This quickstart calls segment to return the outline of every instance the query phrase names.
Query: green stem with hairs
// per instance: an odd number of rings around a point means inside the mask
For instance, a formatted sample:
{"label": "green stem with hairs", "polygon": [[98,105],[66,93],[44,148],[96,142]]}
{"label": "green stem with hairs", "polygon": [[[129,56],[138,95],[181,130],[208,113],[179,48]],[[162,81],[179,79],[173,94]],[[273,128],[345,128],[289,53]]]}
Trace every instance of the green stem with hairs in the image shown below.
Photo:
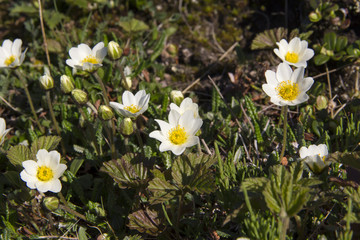
{"label": "green stem with hairs", "polygon": [[40,130],[42,134],[45,134],[45,130],[41,124],[40,123],[34,107],[32,99],[29,91],[27,86],[27,82],[26,80],[19,71],[19,70],[16,69],[14,72],[18,78],[19,78],[22,83],[23,87],[24,90],[30,106],[32,114],[33,114],[34,119]]}
{"label": "green stem with hairs", "polygon": [[288,144],[286,144],[287,138],[287,118],[288,106],[286,105],[287,106],[283,106],[283,114],[284,118],[283,125],[284,123],[283,130],[283,135],[282,148],[280,156],[280,160],[281,162],[283,157],[284,157],[286,145]]}

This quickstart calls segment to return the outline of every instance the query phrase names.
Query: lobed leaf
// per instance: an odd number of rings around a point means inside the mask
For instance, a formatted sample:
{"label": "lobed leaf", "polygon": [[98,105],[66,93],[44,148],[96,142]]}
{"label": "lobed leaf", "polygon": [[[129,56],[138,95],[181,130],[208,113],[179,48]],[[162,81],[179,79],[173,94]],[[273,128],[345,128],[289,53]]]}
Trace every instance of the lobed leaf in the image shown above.
{"label": "lobed leaf", "polygon": [[162,226],[157,212],[153,210],[151,210],[147,208],[147,209],[143,210],[139,210],[130,214],[128,217],[129,219],[128,228],[136,230],[142,233],[146,233],[150,235],[155,236],[159,235],[162,231]]}
{"label": "lobed leaf", "polygon": [[21,166],[23,161],[30,160],[32,159],[31,154],[31,153],[28,147],[23,145],[18,145],[11,147],[7,152],[7,156],[10,162],[15,166]]}

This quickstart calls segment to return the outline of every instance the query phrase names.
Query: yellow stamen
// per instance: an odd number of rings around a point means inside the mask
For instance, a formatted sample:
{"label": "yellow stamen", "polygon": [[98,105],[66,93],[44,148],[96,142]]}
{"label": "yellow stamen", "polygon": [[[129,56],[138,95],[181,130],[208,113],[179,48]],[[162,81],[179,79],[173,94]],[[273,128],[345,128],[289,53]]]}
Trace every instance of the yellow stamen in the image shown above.
{"label": "yellow stamen", "polygon": [[169,132],[169,139],[172,143],[176,145],[180,145],[186,142],[187,140],[187,134],[184,128],[179,125],[175,126],[177,127],[172,128]]}
{"label": "yellow stamen", "polygon": [[40,166],[42,167],[38,167],[37,174],[37,178],[41,181],[48,181],[52,179],[53,179],[53,173],[52,169],[49,169],[51,168],[44,166]]}
{"label": "yellow stamen", "polygon": [[285,56],[285,60],[291,63],[297,63],[298,61],[299,55],[297,53],[291,52],[287,52],[287,54]]}
{"label": "yellow stamen", "polygon": [[278,93],[279,96],[284,100],[291,101],[297,98],[299,94],[300,93],[298,84],[296,83],[291,83],[290,80],[288,80],[280,83],[275,89]]}
{"label": "yellow stamen", "polygon": [[132,104],[129,106],[124,107],[124,109],[134,114],[140,111],[140,108],[136,105]]}
{"label": "yellow stamen", "polygon": [[85,64],[84,63],[98,64],[99,62],[94,56],[90,55],[88,56],[81,61],[81,63]]}
{"label": "yellow stamen", "polygon": [[15,60],[15,57],[16,56],[12,55],[6,59],[4,63],[7,67],[8,66],[12,64]]}

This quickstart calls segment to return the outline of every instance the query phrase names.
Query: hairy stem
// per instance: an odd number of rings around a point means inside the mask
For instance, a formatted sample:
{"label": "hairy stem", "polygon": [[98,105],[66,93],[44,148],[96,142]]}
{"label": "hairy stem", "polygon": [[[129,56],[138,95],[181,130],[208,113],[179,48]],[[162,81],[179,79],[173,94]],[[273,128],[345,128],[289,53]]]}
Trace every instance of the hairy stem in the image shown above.
{"label": "hairy stem", "polygon": [[285,153],[285,149],[287,144],[286,145],[287,137],[287,114],[288,106],[283,106],[283,114],[284,118],[283,127],[283,135],[282,148],[280,156],[280,160],[281,162],[283,158]]}

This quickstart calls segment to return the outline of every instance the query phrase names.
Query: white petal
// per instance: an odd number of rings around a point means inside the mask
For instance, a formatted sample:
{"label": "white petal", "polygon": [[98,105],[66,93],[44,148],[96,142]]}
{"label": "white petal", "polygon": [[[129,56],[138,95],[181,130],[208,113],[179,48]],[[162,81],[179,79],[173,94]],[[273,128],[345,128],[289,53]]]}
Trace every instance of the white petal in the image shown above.
{"label": "white petal", "polygon": [[304,74],[304,68],[302,67],[295,69],[291,76],[290,81],[293,83],[298,83],[299,85],[303,83],[302,82]]}
{"label": "white petal", "polygon": [[23,165],[24,169],[29,175],[36,176],[38,167],[39,166],[38,163],[32,160],[27,160],[22,162],[22,167]]}
{"label": "white petal", "polygon": [[132,93],[128,91],[124,91],[124,92],[122,96],[122,102],[124,106],[128,106],[133,105],[131,104],[137,105],[137,103],[135,97]]}
{"label": "white petal", "polygon": [[276,77],[276,73],[274,71],[268,70],[265,73],[265,75],[267,83],[268,84],[276,86],[280,83],[279,82]]}
{"label": "white petal", "polygon": [[162,142],[168,141],[167,140],[167,138],[163,135],[161,131],[155,130],[156,131],[152,131],[149,135],[149,137],[156,139]]}
{"label": "white petal", "polygon": [[8,51],[11,55],[12,44],[13,44],[11,40],[7,39],[5,40],[4,41],[2,45],[3,48],[7,50],[7,53]]}
{"label": "white petal", "polygon": [[307,67],[307,62],[303,60],[301,61],[300,61],[296,63],[292,63],[285,61],[288,63],[291,65],[292,65],[298,68],[302,67],[305,68]]}
{"label": "white petal", "polygon": [[309,98],[309,96],[305,93],[300,93],[300,95],[295,100],[291,101],[291,104],[288,104],[292,106],[300,104],[307,101]]}
{"label": "white petal", "polygon": [[4,133],[6,128],[6,123],[4,119],[2,118],[0,118],[0,135],[1,137]]}
{"label": "white petal", "polygon": [[36,156],[37,160],[37,164],[40,166],[45,165],[47,166],[48,161],[49,157],[48,155],[49,155],[48,151],[44,149],[40,149],[37,153]]}
{"label": "white petal", "polygon": [[180,118],[181,116],[182,115],[175,110],[170,110],[168,118],[169,122],[170,125],[173,126],[177,126]]}
{"label": "white petal", "polygon": [[276,73],[276,77],[279,83],[285,81],[290,80],[291,74],[292,74],[292,70],[290,66],[286,63],[280,63],[277,69]]}
{"label": "white petal", "polygon": [[69,55],[71,58],[72,59],[78,63],[82,60],[88,56],[88,53],[82,51],[78,48],[76,47],[72,47],[69,51]]}
{"label": "white petal", "polygon": [[326,144],[322,144],[318,145],[318,150],[321,157],[329,155],[328,154],[328,149]]}
{"label": "white petal", "polygon": [[306,92],[310,89],[314,82],[313,78],[312,77],[308,77],[303,79],[301,84],[299,84],[300,86],[299,85],[299,90],[302,92]]}
{"label": "white petal", "polygon": [[296,37],[292,39],[289,43],[289,50],[290,48],[292,52],[298,53],[300,49],[300,38]]}
{"label": "white petal", "polygon": [[48,191],[50,191],[56,193],[60,192],[62,188],[62,187],[61,183],[59,179],[53,179],[53,180],[48,182],[49,186]]}
{"label": "white petal", "polygon": [[21,49],[22,41],[21,39],[15,39],[12,46],[12,50],[11,50],[14,56],[18,57],[16,58],[20,57],[21,53]]}
{"label": "white petal", "polygon": [[74,59],[67,59],[66,62],[67,65],[73,68],[75,68],[75,65],[79,63],[78,62],[73,60]]}
{"label": "white petal", "polygon": [[48,162],[49,161],[47,166],[53,170],[58,168],[60,161],[60,157],[61,159],[60,153],[56,151],[50,151],[48,155],[48,160],[49,158]]}
{"label": "white petal", "polygon": [[165,141],[161,143],[159,147],[159,151],[162,152],[172,150],[174,147],[173,143],[172,145],[171,142],[167,141]]}
{"label": "white petal", "polygon": [[176,155],[181,155],[185,150],[187,148],[182,145],[173,145],[172,149],[170,150]]}
{"label": "white petal", "polygon": [[34,183],[38,181],[36,177],[34,176],[29,175],[24,169],[20,174],[20,178],[25,182],[26,182],[26,184],[30,189],[34,189],[36,188]]}
{"label": "white petal", "polygon": [[285,57],[280,53],[279,49],[275,48],[277,49],[274,49],[274,53],[281,59],[282,59]]}
{"label": "white petal", "polygon": [[181,114],[182,113],[180,107],[175,104],[176,103],[171,103],[170,106],[170,110],[174,110],[180,113]]}
{"label": "white petal", "polygon": [[105,46],[103,42],[100,42],[96,44],[93,48],[91,52],[92,55],[97,57],[100,56],[98,57],[102,59],[106,56],[106,52],[104,56],[102,51],[106,50],[105,51],[107,52],[107,48]]}
{"label": "white petal", "polygon": [[288,102],[281,99],[277,96],[271,96],[270,101],[276,105],[281,106],[289,105],[288,104]]}
{"label": "white petal", "polygon": [[109,104],[113,109],[117,111],[121,109],[124,109],[124,105],[117,102],[110,102]]}
{"label": "white petal", "polygon": [[143,96],[138,100],[138,104],[137,105],[142,108],[147,105],[148,105],[149,100],[150,98],[150,94],[147,94]]}
{"label": "white petal", "polygon": [[277,96],[277,93],[275,89],[274,85],[267,84],[263,84],[262,87],[263,91],[269,96],[271,97],[276,96]]}
{"label": "white petal", "polygon": [[308,61],[310,59],[314,56],[314,51],[311,49],[306,49],[302,57],[302,58],[304,61]]}
{"label": "white petal", "polygon": [[155,121],[159,124],[162,134],[167,135],[169,131],[170,131],[172,127],[176,127],[174,126],[172,126],[166,122],[161,120],[155,119]]}
{"label": "white petal", "polygon": [[299,152],[300,158],[304,158],[310,155],[309,154],[308,148],[307,148],[304,146],[300,148]]}
{"label": "white petal", "polygon": [[308,148],[308,150],[309,156],[316,155],[320,154],[318,147],[319,146],[314,145],[310,145]]}
{"label": "white petal", "polygon": [[196,136],[191,136],[187,139],[186,143],[183,144],[184,147],[190,147],[195,145],[199,143],[199,138]]}
{"label": "white petal", "polygon": [[21,65],[23,62],[25,58],[25,55],[27,51],[27,48],[21,53],[19,65]]}

